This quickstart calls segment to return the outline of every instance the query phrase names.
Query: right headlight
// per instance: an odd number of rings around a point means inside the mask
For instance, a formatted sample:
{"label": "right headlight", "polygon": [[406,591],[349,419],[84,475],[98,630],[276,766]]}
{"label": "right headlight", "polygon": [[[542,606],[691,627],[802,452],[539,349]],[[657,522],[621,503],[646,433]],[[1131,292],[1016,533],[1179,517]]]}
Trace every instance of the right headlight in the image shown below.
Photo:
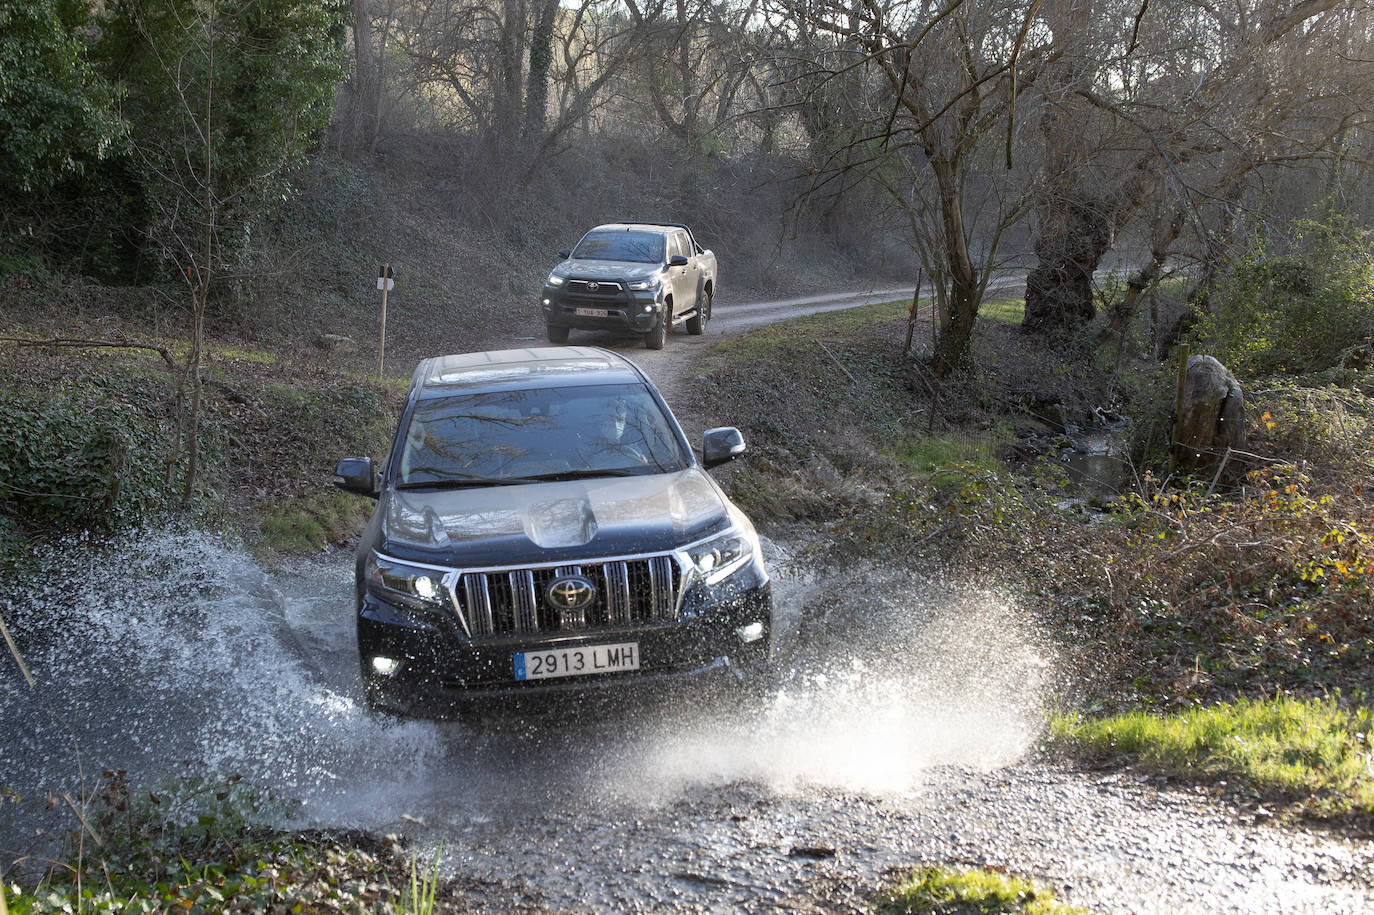
{"label": "right headlight", "polygon": [[661,284],[658,277],[652,277],[644,279],[631,281],[627,283],[628,289],[632,291],[656,291]]}
{"label": "right headlight", "polygon": [[368,591],[383,600],[418,609],[441,609],[450,606],[449,592],[444,580],[449,570],[408,564],[371,551],[365,564],[365,578]]}
{"label": "right headlight", "polygon": [[555,287],[561,286],[565,283],[565,278],[552,272],[546,279],[546,284]]}
{"label": "right headlight", "polygon": [[763,564],[759,540],[755,532],[736,525],[721,533],[683,550],[696,574],[706,585],[713,585],[720,582],[752,562]]}

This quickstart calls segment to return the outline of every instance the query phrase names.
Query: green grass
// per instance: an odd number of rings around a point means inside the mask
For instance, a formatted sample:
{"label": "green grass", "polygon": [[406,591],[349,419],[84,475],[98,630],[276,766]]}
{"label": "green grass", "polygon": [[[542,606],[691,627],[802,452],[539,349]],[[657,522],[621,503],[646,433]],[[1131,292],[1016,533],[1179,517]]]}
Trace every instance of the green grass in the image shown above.
{"label": "green grass", "polygon": [[997,456],[998,445],[1005,439],[1006,434],[998,431],[992,431],[984,435],[975,436],[961,435],[931,435],[918,438],[909,438],[900,443],[892,453],[895,458],[914,473],[927,474],[950,465],[972,465],[987,471],[996,471],[1002,469],[1002,463]]}
{"label": "green grass", "polygon": [[1024,298],[1016,297],[984,301],[979,308],[979,320],[993,321],[1018,325],[1022,323],[1025,309]]}
{"label": "green grass", "polygon": [[321,489],[312,497],[296,499],[269,511],[262,519],[260,525],[260,540],[253,545],[258,553],[300,554],[317,552],[330,544],[354,535],[362,527],[375,504],[372,500],[332,489]]}
{"label": "green grass", "polygon": [[949,870],[935,867],[918,869],[892,890],[884,893],[874,906],[879,915],[1002,915],[1085,915],[1087,910],[1059,902],[1052,891],[1023,878],[986,869]]}
{"label": "green grass", "polygon": [[1189,710],[1171,717],[1135,712],[1091,720],[1074,714],[1054,716],[1050,726],[1054,737],[1093,756],[1125,757],[1153,770],[1186,777],[1239,777],[1263,789],[1276,790],[1305,801],[1314,814],[1374,813],[1374,706],[1341,703],[1338,699],[1302,699],[1288,697],[1261,701],[1244,700]]}

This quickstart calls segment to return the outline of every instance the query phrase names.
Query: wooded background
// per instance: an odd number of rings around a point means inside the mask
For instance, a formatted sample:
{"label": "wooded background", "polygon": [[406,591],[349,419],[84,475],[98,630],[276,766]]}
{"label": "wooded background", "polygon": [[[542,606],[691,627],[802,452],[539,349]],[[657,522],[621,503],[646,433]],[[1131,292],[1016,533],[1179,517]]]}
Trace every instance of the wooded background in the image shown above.
{"label": "wooded background", "polygon": [[[1366,4],[1352,0],[1246,1],[1220,6],[1195,0],[946,0],[940,3],[809,0],[316,0],[0,0],[0,272],[73,272],[121,285],[184,281],[195,328],[221,314],[271,311],[251,285],[290,241],[280,219],[305,194],[318,203],[350,194],[346,167],[310,179],[306,164],[327,161],[402,171],[453,219],[510,244],[550,251],[599,218],[659,216],[693,221],[736,261],[792,239],[816,238],[850,265],[913,278],[918,265],[934,283],[941,332],[933,367],[946,376],[963,357],[991,271],[1014,263],[1027,269],[1025,329],[1066,338],[1123,333],[1165,278],[1186,276],[1184,306],[1150,324],[1157,348],[1208,314],[1219,281],[1234,264],[1300,254],[1322,238],[1358,239],[1367,220],[1374,21]],[[1109,263],[1128,272],[1121,293],[1105,299],[1093,276]]]}

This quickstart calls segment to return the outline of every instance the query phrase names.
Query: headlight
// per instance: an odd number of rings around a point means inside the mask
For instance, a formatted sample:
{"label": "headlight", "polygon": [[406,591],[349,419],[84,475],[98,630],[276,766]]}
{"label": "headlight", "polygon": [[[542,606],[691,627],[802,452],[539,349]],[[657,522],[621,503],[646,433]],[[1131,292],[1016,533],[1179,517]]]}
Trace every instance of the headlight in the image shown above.
{"label": "headlight", "polygon": [[656,277],[646,279],[627,282],[627,288],[632,291],[656,291],[660,286],[660,280]]}
{"label": "headlight", "polygon": [[545,281],[547,285],[558,287],[564,284],[565,278],[556,274],[550,274]]}
{"label": "headlight", "polygon": [[704,542],[688,547],[684,551],[695,572],[708,585],[716,584],[754,560],[762,561],[759,543],[756,533],[733,527],[728,530]]}
{"label": "headlight", "polygon": [[437,609],[449,605],[448,592],[444,582],[446,570],[410,565],[378,554],[374,551],[369,555],[365,568],[367,589],[374,595],[392,602],[420,609]]}

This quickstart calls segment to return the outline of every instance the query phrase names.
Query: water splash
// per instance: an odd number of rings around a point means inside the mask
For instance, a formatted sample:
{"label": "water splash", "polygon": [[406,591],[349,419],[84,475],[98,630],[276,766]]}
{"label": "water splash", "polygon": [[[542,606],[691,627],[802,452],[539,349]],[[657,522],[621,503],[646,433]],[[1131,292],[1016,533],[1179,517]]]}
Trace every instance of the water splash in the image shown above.
{"label": "water splash", "polygon": [[780,794],[816,788],[882,793],[911,791],[933,766],[995,767],[1019,758],[1036,736],[1046,661],[1033,626],[1007,597],[928,579],[864,569],[821,582],[782,578],[777,582],[782,648],[776,687],[755,698],[728,688],[712,701],[631,697],[589,710],[570,704],[542,717],[504,721],[404,722],[373,716],[358,702],[350,561],[336,556],[270,574],[225,539],[185,528],[100,542],[86,539],[60,544],[33,558],[26,588],[10,581],[0,595],[25,636],[24,653],[40,684],[30,692],[16,672],[0,664],[0,715],[8,733],[0,763],[0,784],[30,795],[74,789],[82,772],[122,768],[138,785],[233,775],[301,802],[301,816],[318,824],[389,828],[412,816],[473,823],[535,809],[579,810],[595,804],[658,805],[703,787],[750,781]]}

